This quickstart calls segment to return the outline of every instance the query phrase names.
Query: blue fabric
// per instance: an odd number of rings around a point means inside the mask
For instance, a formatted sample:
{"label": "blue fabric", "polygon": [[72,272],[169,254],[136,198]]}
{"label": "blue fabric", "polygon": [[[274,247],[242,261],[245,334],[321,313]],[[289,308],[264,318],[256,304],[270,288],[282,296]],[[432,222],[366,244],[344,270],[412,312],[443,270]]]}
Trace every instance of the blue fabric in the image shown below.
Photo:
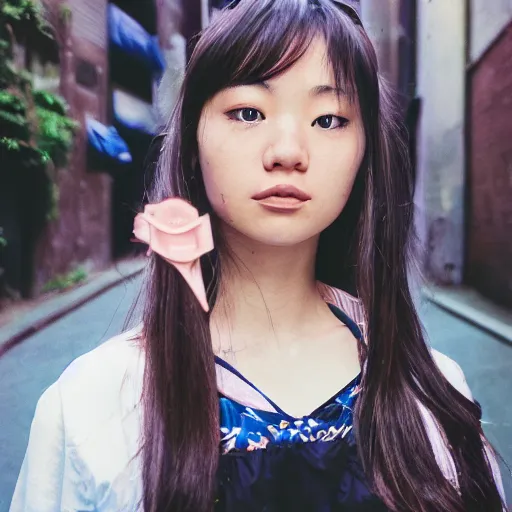
{"label": "blue fabric", "polygon": [[99,153],[115,160],[120,163],[124,164],[132,162],[132,157],[128,145],[113,126],[108,127],[97,121],[89,117],[86,121],[86,127],[89,144]]}
{"label": "blue fabric", "polygon": [[248,452],[231,452],[220,457],[217,481],[217,497],[214,512],[281,512],[285,511],[304,512],[389,512],[383,502],[370,492],[357,453],[357,448],[351,440],[344,439],[330,442],[299,443],[287,448],[276,445],[269,445],[265,450],[261,449]]}
{"label": "blue fabric", "polygon": [[285,445],[321,441],[332,441],[339,438],[344,438],[352,430],[352,412],[354,403],[359,390],[360,377],[358,376],[339,393],[318,409],[307,416],[300,418],[294,418],[283,412],[268,412],[246,407],[224,396],[220,395],[220,406],[222,421],[222,427],[221,450],[226,453],[234,449],[251,451],[258,448],[265,448],[270,444]]}
{"label": "blue fabric", "polygon": [[[219,396],[221,435],[219,468],[217,478],[217,497],[215,512],[255,511],[276,512],[288,511],[333,512],[349,511],[360,512],[383,512],[388,510],[379,498],[372,494],[368,488],[358,455],[353,429],[353,411],[360,389],[360,375],[347,384],[333,397],[306,416],[295,418],[285,412],[235,369],[218,357],[215,362],[234,374],[254,389],[273,406],[276,412],[263,411],[243,405],[221,394]],[[337,308],[330,306],[334,314],[347,325],[356,338],[362,341],[362,335],[356,324]]]}
{"label": "blue fabric", "polygon": [[151,136],[155,136],[157,132],[157,118],[152,104],[147,103],[120,90],[113,90],[113,111],[116,124],[122,129],[134,130]]}
{"label": "blue fabric", "polygon": [[144,62],[147,66],[157,74],[161,74],[165,67],[165,62],[159,47],[157,36],[152,36],[136,21],[114,4],[110,3],[108,7],[109,36],[110,44],[132,56],[133,56]]}

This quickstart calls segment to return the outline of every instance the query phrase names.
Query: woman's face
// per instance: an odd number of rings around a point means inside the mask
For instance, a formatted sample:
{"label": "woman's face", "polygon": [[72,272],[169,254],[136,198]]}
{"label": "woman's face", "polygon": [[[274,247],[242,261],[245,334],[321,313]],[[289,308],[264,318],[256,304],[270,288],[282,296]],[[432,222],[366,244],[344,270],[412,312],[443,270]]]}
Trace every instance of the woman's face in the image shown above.
{"label": "woman's face", "polygon": [[323,40],[318,38],[301,59],[284,73],[264,83],[233,87],[220,91],[206,104],[202,112],[197,133],[200,163],[208,198],[215,212],[224,223],[249,238],[268,245],[294,245],[318,235],[337,218],[347,202],[365,150],[365,136],[358,105],[336,95],[334,75],[326,57],[327,49]]}

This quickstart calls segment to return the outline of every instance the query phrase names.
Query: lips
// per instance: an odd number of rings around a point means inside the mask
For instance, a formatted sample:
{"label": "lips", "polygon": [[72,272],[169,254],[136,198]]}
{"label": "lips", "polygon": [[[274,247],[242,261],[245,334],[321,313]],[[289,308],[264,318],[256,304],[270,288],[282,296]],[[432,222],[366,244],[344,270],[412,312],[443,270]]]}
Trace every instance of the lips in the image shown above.
{"label": "lips", "polygon": [[252,199],[256,200],[261,206],[270,211],[276,213],[292,213],[302,208],[311,198],[307,193],[291,185],[281,184],[263,191],[253,196]]}
{"label": "lips", "polygon": [[259,201],[273,197],[286,198],[292,198],[298,200],[302,202],[310,200],[312,198],[308,194],[294,186],[285,184],[280,184],[254,195],[252,199]]}

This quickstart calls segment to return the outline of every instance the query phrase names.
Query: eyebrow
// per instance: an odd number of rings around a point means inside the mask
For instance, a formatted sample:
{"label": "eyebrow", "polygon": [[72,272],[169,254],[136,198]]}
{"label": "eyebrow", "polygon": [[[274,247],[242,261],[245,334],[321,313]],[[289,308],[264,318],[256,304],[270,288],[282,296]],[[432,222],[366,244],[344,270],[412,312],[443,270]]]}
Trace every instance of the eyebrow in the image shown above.
{"label": "eyebrow", "polygon": [[[335,87],[331,85],[320,85],[313,87],[309,92],[310,97],[315,97],[329,95],[342,96],[346,94],[344,90],[340,88]],[[272,87],[267,81],[255,81],[257,82],[252,82],[240,84],[239,86],[254,86],[265,89],[266,91],[273,92]]]}
{"label": "eyebrow", "polygon": [[344,90],[340,88],[334,87],[330,85],[318,85],[320,86],[313,87],[310,91],[310,95],[315,97],[325,95],[331,95],[342,96],[346,94]]}

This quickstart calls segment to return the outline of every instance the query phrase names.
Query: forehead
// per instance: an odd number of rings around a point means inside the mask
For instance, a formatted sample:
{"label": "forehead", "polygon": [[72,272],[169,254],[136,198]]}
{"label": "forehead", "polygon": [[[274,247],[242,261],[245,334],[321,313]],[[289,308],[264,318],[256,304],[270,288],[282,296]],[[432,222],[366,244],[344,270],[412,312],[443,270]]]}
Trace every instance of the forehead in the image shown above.
{"label": "forehead", "polygon": [[343,81],[337,80],[333,66],[329,58],[329,50],[324,37],[317,35],[310,42],[306,49],[296,61],[279,73],[264,80],[259,80],[256,76],[249,80],[226,86],[216,93],[205,103],[205,107],[214,102],[238,91],[257,90],[265,90],[276,98],[296,98],[303,97],[310,101],[320,98],[335,98],[339,100],[347,97]]}
{"label": "forehead", "polygon": [[320,37],[316,37],[312,41],[305,53],[289,68],[282,73],[268,80],[269,83],[277,86],[281,82],[289,82],[293,83],[297,86],[308,88],[320,83],[324,84],[333,84],[335,80],[333,69],[328,57],[328,51],[324,39]]}

